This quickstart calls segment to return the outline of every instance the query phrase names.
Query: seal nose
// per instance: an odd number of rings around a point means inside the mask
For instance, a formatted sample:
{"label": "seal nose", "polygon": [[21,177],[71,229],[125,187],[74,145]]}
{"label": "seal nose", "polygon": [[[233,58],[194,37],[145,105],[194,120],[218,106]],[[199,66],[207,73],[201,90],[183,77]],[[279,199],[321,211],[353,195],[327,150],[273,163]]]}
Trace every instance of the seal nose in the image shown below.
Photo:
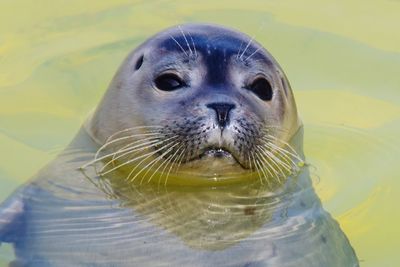
{"label": "seal nose", "polygon": [[235,105],[230,103],[218,102],[214,103],[212,103],[205,105],[209,108],[215,110],[218,124],[221,128],[224,128],[229,122],[229,112],[236,107],[235,106]]}

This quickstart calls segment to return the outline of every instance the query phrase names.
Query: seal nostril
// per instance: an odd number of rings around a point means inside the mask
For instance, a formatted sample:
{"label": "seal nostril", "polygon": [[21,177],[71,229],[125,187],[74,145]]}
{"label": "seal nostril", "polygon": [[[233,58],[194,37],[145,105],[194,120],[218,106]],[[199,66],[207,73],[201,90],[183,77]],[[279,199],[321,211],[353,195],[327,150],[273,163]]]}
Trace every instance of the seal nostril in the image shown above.
{"label": "seal nostril", "polygon": [[230,103],[218,102],[216,103],[212,103],[205,105],[209,108],[213,109],[216,113],[217,120],[218,124],[221,128],[224,128],[229,122],[229,112],[236,107],[235,106],[235,105]]}

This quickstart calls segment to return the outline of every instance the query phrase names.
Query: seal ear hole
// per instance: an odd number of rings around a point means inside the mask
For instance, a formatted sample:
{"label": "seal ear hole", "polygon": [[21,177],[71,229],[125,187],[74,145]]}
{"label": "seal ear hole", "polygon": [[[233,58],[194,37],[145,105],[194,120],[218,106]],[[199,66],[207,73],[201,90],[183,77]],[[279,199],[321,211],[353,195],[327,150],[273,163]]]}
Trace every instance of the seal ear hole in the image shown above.
{"label": "seal ear hole", "polygon": [[157,88],[163,91],[171,91],[179,89],[186,86],[184,82],[180,77],[175,74],[171,73],[165,73],[167,74],[162,74],[155,79],[154,82]]}
{"label": "seal ear hole", "polygon": [[142,56],[139,57],[135,65],[135,70],[137,70],[142,66],[144,58],[143,54]]}
{"label": "seal ear hole", "polygon": [[251,91],[255,94],[261,99],[265,101],[269,101],[272,99],[273,95],[273,91],[270,83],[264,78],[256,78],[246,89],[250,90]]}

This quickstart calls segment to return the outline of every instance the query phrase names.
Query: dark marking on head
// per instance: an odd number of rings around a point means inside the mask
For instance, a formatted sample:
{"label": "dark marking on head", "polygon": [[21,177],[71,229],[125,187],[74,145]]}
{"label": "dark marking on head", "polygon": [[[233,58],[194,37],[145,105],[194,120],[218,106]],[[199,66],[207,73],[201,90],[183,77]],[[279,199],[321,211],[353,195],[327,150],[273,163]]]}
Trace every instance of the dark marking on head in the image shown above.
{"label": "dark marking on head", "polygon": [[321,239],[322,243],[326,244],[327,242],[327,238],[323,235],[321,235]]}
{"label": "dark marking on head", "polygon": [[143,55],[141,56],[140,56],[136,62],[135,66],[135,70],[137,70],[142,66],[144,58],[144,55]]}
{"label": "dark marking on head", "polygon": [[217,85],[227,83],[229,78],[227,69],[229,64],[229,60],[234,58],[245,65],[247,64],[246,59],[251,56],[251,60],[256,60],[269,65],[273,64],[270,60],[254,42],[250,44],[244,52],[244,48],[250,40],[246,40],[224,33],[219,33],[218,35],[196,34],[191,35],[191,39],[180,34],[177,34],[166,39],[159,44],[159,49],[163,51],[168,51],[181,53],[185,56],[183,60],[188,60],[192,59],[196,60],[195,53],[202,55],[207,71],[207,75],[206,75],[208,84]]}

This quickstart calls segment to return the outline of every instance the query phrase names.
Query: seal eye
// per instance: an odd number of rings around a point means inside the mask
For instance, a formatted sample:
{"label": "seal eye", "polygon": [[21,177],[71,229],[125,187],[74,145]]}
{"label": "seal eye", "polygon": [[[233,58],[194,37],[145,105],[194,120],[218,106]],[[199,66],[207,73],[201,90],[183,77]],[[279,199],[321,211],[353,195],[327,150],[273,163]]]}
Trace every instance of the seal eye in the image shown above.
{"label": "seal eye", "polygon": [[174,74],[170,73],[166,74],[163,74],[159,76],[155,79],[155,84],[158,89],[165,91],[172,91],[178,89],[179,89],[185,86],[185,84],[182,80],[181,78]]}
{"label": "seal eye", "polygon": [[255,94],[261,99],[265,101],[269,101],[271,100],[273,95],[273,91],[271,86],[269,82],[264,78],[257,78],[251,83],[252,84],[246,88],[251,91]]}

